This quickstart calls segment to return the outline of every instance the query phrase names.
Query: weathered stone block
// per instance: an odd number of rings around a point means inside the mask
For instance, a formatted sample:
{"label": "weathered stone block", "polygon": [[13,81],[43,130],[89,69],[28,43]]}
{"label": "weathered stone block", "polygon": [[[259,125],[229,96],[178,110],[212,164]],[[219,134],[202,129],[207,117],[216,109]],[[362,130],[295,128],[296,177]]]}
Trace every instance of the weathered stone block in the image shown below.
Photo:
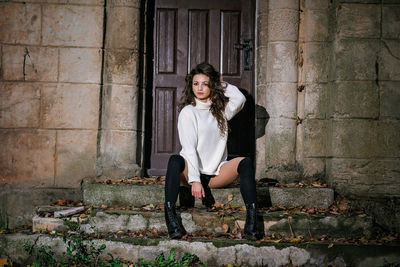
{"label": "weathered stone block", "polygon": [[383,11],[382,20],[382,36],[383,38],[394,39],[400,39],[400,6],[383,6],[382,13]]}
{"label": "weathered stone block", "polygon": [[258,16],[257,20],[258,24],[258,46],[266,46],[268,43],[268,31],[269,33],[268,24],[268,14],[264,14],[259,16]]}
{"label": "weathered stone block", "polygon": [[294,42],[287,42],[283,43],[271,43],[268,45],[267,64],[267,69],[266,78],[268,82],[297,82],[297,44]]}
{"label": "weathered stone block", "polygon": [[270,117],[270,118],[289,117],[293,117],[296,112],[297,102],[297,83],[269,83],[266,92],[266,109]]}
{"label": "weathered stone block", "polygon": [[[383,1],[381,0],[340,0],[337,2],[342,3],[348,3],[365,4],[379,4]],[[384,1],[386,0],[382,0]]]}
{"label": "weathered stone block", "polygon": [[389,117],[400,118],[400,110],[399,106],[400,100],[400,82],[380,82],[380,116],[383,117]]}
{"label": "weathered stone block", "polygon": [[135,131],[103,130],[101,136],[101,158],[100,158],[102,169],[102,176],[111,178],[130,177],[139,175],[140,167],[136,163],[137,134]]}
{"label": "weathered stone block", "polygon": [[328,10],[305,10],[304,21],[304,38],[305,42],[321,42],[329,40],[329,17]]}
{"label": "weathered stone block", "polygon": [[[265,159],[266,153],[266,149],[265,138],[261,137],[263,138],[260,138],[256,139],[256,153],[255,178],[258,179],[262,178],[262,176],[265,172],[265,168],[266,164]],[[263,133],[263,137],[265,134],[265,128],[264,126]]]}
{"label": "weathered stone block", "polygon": [[380,198],[383,196],[387,198],[400,196],[399,192],[400,182],[398,178],[398,174],[400,170],[400,160],[398,159],[387,160],[367,159],[337,159],[327,159],[327,175],[329,183],[340,193],[352,196],[365,196],[370,198],[376,197]]}
{"label": "weathered stone block", "polygon": [[73,4],[92,5],[99,5],[103,6],[104,4],[104,0],[11,0],[14,2],[21,2],[36,3],[40,3],[59,4]]}
{"label": "weathered stone block", "polygon": [[326,120],[320,120],[310,119],[303,122],[304,126],[304,157],[325,157],[327,149],[327,124]]}
{"label": "weathered stone block", "polygon": [[305,97],[304,114],[306,118],[319,119],[326,119],[328,99],[327,97],[330,85],[326,84],[310,84],[305,86]]}
{"label": "weathered stone block", "polygon": [[[99,86],[97,85],[60,84],[58,85],[50,85],[42,87],[42,104],[41,106],[42,122],[44,128],[77,128],[96,129],[98,128],[99,108]],[[86,114],[83,117],[82,114]]]}
{"label": "weathered stone block", "polygon": [[295,157],[295,151],[296,129],[296,123],[294,119],[273,118],[269,120],[269,121],[266,127],[266,161],[269,166],[278,165],[283,165],[290,164],[294,163]]}
{"label": "weathered stone block", "polygon": [[8,208],[7,212],[9,225],[9,228],[12,229],[19,226],[27,225],[32,223],[32,219],[35,214],[36,207],[42,205],[47,205],[50,203],[60,199],[66,199],[76,201],[80,201],[82,198],[80,190],[74,189],[53,189],[45,188],[41,189],[35,188],[27,188],[25,189],[15,189],[10,191],[8,195]]}
{"label": "weathered stone block", "polygon": [[132,50],[107,50],[106,53],[106,67],[105,79],[106,83],[111,83],[137,85],[138,67],[138,54]]}
{"label": "weathered stone block", "polygon": [[310,177],[315,176],[318,178],[325,178],[325,167],[326,163],[325,162],[325,158],[304,158],[302,159],[303,173],[305,177]]}
{"label": "weathered stone block", "polygon": [[298,10],[299,6],[299,0],[270,0],[269,2],[268,0],[269,9],[293,9]]}
{"label": "weathered stone block", "polygon": [[380,152],[380,156],[385,157],[392,158],[396,158],[400,157],[400,122],[397,120],[393,121],[378,121],[378,144],[377,148]]}
{"label": "weathered stone block", "polygon": [[378,60],[378,52],[380,49],[379,41],[369,40],[342,40],[337,43],[336,52],[336,80],[375,80],[377,76],[376,67]]}
{"label": "weathered stone block", "polygon": [[236,251],[234,247],[219,247],[215,253],[212,254],[214,254],[214,258],[218,263],[219,264],[228,266],[229,264],[233,262],[236,256]]}
{"label": "weathered stone block", "polygon": [[379,91],[375,82],[371,81],[366,81],[364,82],[341,82],[337,83],[337,87],[331,91],[330,97],[332,109],[330,113],[334,118],[378,118],[379,114]]}
{"label": "weathered stone block", "polygon": [[379,8],[375,5],[371,4],[372,5],[366,4],[362,5],[358,4],[342,4],[338,11],[338,23],[337,21],[339,36],[343,38],[349,37],[350,38],[378,38],[380,34],[381,8]]}
{"label": "weathered stone block", "polygon": [[97,131],[75,130],[63,130],[57,132],[56,157],[57,155],[55,184],[57,187],[68,188],[70,187],[78,189],[83,178],[88,177],[93,177],[96,175],[95,170],[97,147]]}
{"label": "weathered stone block", "polygon": [[11,46],[3,46],[3,77],[5,80],[48,81],[57,81],[58,63],[58,52],[56,48]]}
{"label": "weathered stone block", "polygon": [[105,1],[106,0],[68,0],[68,3],[71,4],[77,4],[94,5],[99,5],[103,6]]}
{"label": "weathered stone block", "polygon": [[303,48],[303,70],[301,74],[302,76],[302,80],[309,83],[318,82],[328,82],[329,76],[329,70],[331,63],[330,51],[330,47],[328,43],[306,43]]}
{"label": "weathered stone block", "polygon": [[7,186],[4,186],[0,187],[0,230],[7,229],[7,196],[9,189],[9,187]]}
{"label": "weathered stone block", "polygon": [[36,216],[35,215],[32,219],[32,232],[39,232],[44,231],[42,232],[54,231],[58,228],[63,227],[64,223],[65,222],[61,219],[57,218],[47,218]]}
{"label": "weathered stone block", "polygon": [[134,215],[124,214],[110,214],[102,212],[97,212],[95,216],[90,218],[89,223],[93,226],[95,226],[95,231],[101,233],[113,232],[115,233],[120,230],[125,231],[136,231],[146,229],[147,221],[142,215],[138,214]]}
{"label": "weathered stone block", "polygon": [[29,186],[44,187],[52,186],[54,182],[54,169],[55,137],[55,131],[39,130],[0,130],[0,138],[2,145],[0,151],[0,184],[10,184],[18,186]]}
{"label": "weathered stone block", "polygon": [[270,2],[271,1],[259,1],[258,4],[258,15],[262,15],[267,13],[268,12],[269,6],[268,6]]}
{"label": "weathered stone block", "polygon": [[400,81],[400,40],[382,40],[382,48],[380,52],[379,69],[379,80],[385,80]]}
{"label": "weathered stone block", "polygon": [[60,51],[60,82],[70,82],[93,83],[100,83],[101,68],[102,60],[102,51],[98,49],[72,48],[61,48]]}
{"label": "weathered stone block", "polygon": [[126,7],[108,7],[107,10],[107,27],[106,48],[117,48],[138,49],[139,44],[139,40],[140,10],[136,8]]}
{"label": "weathered stone block", "polygon": [[299,14],[298,9],[294,10],[289,10],[285,9],[283,10],[280,9],[276,10],[270,10],[268,16],[268,35],[269,41],[297,41],[298,37],[298,32]]}
{"label": "weathered stone block", "polygon": [[140,0],[111,0],[106,3],[110,6],[117,6],[134,7],[139,8],[140,6]]}
{"label": "weathered stone block", "polygon": [[137,88],[130,86],[114,85],[110,85],[105,87],[103,99],[104,103],[103,104],[104,110],[106,111],[103,117],[103,129],[117,129],[121,130],[130,129],[136,129],[137,125],[138,95]]}
{"label": "weathered stone block", "polygon": [[252,266],[258,266],[262,265],[271,266],[284,266],[290,263],[290,248],[285,248],[281,250],[277,249],[274,247],[261,247],[257,249],[252,249],[248,244],[236,245],[236,251],[237,263]]}
{"label": "weathered stone block", "polygon": [[331,150],[332,148],[331,156],[337,157],[358,158],[372,158],[378,156],[379,152],[379,147],[377,142],[378,138],[378,130],[376,121],[366,120],[349,119],[345,120],[341,120],[333,121],[331,132]]}
{"label": "weathered stone block", "polygon": [[41,13],[41,6],[39,5],[26,4],[10,3],[0,3],[0,42],[4,43],[21,44],[27,44],[34,45],[40,43]]}
{"label": "weathered stone block", "polygon": [[72,46],[95,47],[102,47],[103,29],[103,7],[99,6],[85,6],[63,5],[43,5],[43,18],[42,41],[44,45],[59,45]]}
{"label": "weathered stone block", "polygon": [[329,1],[323,0],[304,0],[303,5],[306,9],[325,9],[329,8],[329,7],[331,3]]}
{"label": "weathered stone block", "polygon": [[268,53],[268,47],[258,47],[256,52],[258,57],[258,63],[257,70],[258,68],[257,75],[257,84],[260,85],[266,85],[267,83],[268,77],[268,73],[270,70],[268,68],[269,59],[267,55]]}
{"label": "weathered stone block", "polygon": [[329,188],[302,188],[302,190],[298,190],[297,188],[280,188],[272,187],[269,189],[272,205],[275,206],[282,205],[286,207],[295,206],[300,206],[313,207],[317,206],[320,207],[327,208],[333,203],[334,199],[334,191]]}
{"label": "weathered stone block", "polygon": [[5,128],[32,127],[39,127],[40,105],[40,86],[36,84],[20,83],[4,83],[0,83],[0,127]]}

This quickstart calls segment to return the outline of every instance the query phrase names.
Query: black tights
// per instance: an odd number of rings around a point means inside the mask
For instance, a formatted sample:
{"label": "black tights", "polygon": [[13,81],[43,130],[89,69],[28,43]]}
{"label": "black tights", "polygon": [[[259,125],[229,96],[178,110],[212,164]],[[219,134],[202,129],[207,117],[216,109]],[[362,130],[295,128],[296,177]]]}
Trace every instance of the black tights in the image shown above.
{"label": "black tights", "polygon": [[[179,155],[172,155],[169,160],[167,170],[165,186],[165,201],[174,204],[176,203],[179,194],[180,178],[181,173],[184,171],[185,165],[185,161],[183,157]],[[240,190],[245,204],[256,203],[256,185],[254,172],[251,159],[246,157],[239,163],[237,170],[240,176]]]}

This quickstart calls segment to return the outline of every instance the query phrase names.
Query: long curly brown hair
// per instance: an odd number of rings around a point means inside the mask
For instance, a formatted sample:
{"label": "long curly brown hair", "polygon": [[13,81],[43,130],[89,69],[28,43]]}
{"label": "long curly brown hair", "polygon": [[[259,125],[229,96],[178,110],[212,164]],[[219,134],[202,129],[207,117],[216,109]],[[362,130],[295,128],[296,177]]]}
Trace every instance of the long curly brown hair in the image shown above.
{"label": "long curly brown hair", "polygon": [[224,111],[229,99],[229,98],[224,95],[225,90],[225,86],[222,85],[220,81],[220,75],[211,64],[205,63],[200,63],[187,75],[185,79],[186,83],[185,87],[179,106],[179,110],[188,105],[196,106],[195,97],[192,88],[193,77],[197,74],[204,74],[210,78],[209,88],[210,86],[210,98],[211,102],[210,111],[217,121],[220,132],[223,137],[227,132],[228,128],[226,119],[224,115]]}

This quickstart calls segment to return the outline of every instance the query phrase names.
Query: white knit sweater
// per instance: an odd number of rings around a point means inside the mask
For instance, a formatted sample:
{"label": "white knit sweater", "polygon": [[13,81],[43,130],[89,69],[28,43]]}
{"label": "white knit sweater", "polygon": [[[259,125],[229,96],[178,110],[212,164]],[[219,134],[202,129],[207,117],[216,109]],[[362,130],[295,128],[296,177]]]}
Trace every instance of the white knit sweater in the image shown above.
{"label": "white knit sweater", "polygon": [[[196,105],[187,105],[181,111],[178,118],[178,129],[179,137],[182,148],[180,155],[185,158],[188,165],[188,181],[190,185],[193,182],[200,182],[200,173],[210,175],[218,175],[221,166],[226,162],[227,156],[227,133],[223,136],[221,136],[217,121],[210,111],[211,102],[204,103],[196,99]],[[246,99],[236,86],[227,84],[225,94],[229,99],[224,113],[227,120],[232,119],[243,107]]]}

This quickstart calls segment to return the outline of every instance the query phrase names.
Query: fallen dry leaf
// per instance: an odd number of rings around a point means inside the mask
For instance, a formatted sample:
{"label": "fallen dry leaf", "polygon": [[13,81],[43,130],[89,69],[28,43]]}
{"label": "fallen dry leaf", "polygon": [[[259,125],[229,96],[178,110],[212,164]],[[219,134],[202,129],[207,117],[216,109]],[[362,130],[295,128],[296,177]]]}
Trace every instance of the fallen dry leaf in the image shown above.
{"label": "fallen dry leaf", "polygon": [[334,245],[335,244],[331,243],[328,245],[328,248],[332,248]]}
{"label": "fallen dry leaf", "polygon": [[224,233],[228,233],[229,229],[229,226],[227,224],[223,224],[222,227]]}
{"label": "fallen dry leaf", "polygon": [[233,194],[229,194],[228,197],[228,203],[232,201],[233,199]]}

